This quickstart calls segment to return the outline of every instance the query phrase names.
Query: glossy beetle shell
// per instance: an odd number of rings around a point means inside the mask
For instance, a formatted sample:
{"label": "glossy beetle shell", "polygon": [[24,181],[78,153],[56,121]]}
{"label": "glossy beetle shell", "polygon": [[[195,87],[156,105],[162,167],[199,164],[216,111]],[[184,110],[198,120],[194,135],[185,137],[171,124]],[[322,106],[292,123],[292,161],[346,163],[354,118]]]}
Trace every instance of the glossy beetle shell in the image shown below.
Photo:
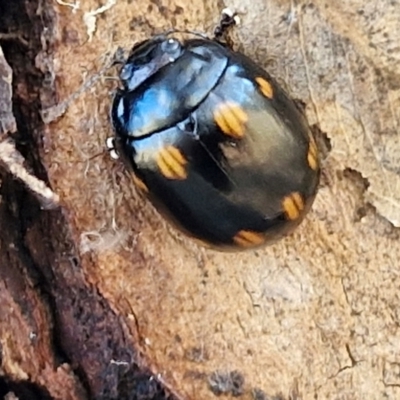
{"label": "glossy beetle shell", "polygon": [[190,39],[183,42],[169,36],[157,36],[134,47],[120,74],[123,86],[115,96],[112,109],[112,119],[116,136],[115,140],[117,151],[132,168],[139,186],[145,191],[154,205],[180,229],[209,246],[224,250],[234,250],[257,247],[275,240],[288,233],[300,223],[314,200],[320,175],[318,152],[313,136],[301,111],[269,75],[249,58],[226,47],[215,41],[203,38]]}

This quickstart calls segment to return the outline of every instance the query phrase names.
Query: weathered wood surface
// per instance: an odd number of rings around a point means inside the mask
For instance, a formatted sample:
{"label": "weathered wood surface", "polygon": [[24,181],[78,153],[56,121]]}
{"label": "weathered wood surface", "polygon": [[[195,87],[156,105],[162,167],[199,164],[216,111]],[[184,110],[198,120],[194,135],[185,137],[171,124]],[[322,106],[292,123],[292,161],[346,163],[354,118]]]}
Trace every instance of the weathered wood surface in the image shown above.
{"label": "weathered wood surface", "polygon": [[[5,58],[0,54],[0,179],[0,395],[24,398],[85,399],[213,399],[218,392],[247,399],[400,399],[400,320],[399,297],[400,157],[399,128],[400,110],[400,2],[387,0],[315,1],[264,0],[248,1],[80,1],[75,8],[60,1],[0,1],[0,41]],[[111,69],[94,84],[84,84],[107,64],[118,46],[129,48],[134,42],[171,27],[211,31],[222,8],[228,6],[243,12],[241,25],[235,31],[237,47],[266,67],[306,108],[307,116],[324,145],[324,172],[317,200],[306,221],[290,237],[263,250],[241,254],[222,254],[201,248],[171,229],[133,187],[130,175],[120,163],[110,160],[103,144],[112,133],[108,115],[117,70]],[[13,125],[8,91],[11,87],[17,128]],[[13,69],[12,84],[5,62]]]}

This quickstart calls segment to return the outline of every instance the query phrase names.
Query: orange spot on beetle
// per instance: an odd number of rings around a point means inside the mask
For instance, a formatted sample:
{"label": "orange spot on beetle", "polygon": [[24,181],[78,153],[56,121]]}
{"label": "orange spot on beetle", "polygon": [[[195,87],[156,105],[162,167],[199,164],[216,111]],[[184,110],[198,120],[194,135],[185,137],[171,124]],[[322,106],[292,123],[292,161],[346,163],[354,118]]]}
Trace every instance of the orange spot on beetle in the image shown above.
{"label": "orange spot on beetle", "polygon": [[307,160],[309,165],[311,169],[316,170],[318,169],[319,162],[318,161],[318,149],[316,145],[315,140],[312,138],[310,138],[309,149],[308,148]]}
{"label": "orange spot on beetle", "polygon": [[187,178],[187,172],[185,166],[188,162],[179,149],[173,146],[167,146],[159,151],[157,155],[156,160],[158,166],[161,172],[166,178],[171,179],[182,180]]}
{"label": "orange spot on beetle", "polygon": [[214,119],[217,124],[223,133],[234,138],[239,139],[243,137],[245,132],[245,124],[248,120],[248,116],[244,110],[237,104],[232,102],[227,102],[219,104],[214,112]]}
{"label": "orange spot on beetle", "polygon": [[148,193],[149,191],[145,183],[139,178],[134,174],[132,174],[132,179],[136,187],[145,192]]}
{"label": "orange spot on beetle", "polygon": [[261,77],[258,77],[255,79],[259,87],[260,90],[264,96],[270,99],[272,99],[274,95],[274,92],[271,84],[265,79]]}
{"label": "orange spot on beetle", "polygon": [[262,233],[246,230],[240,230],[233,238],[234,243],[242,247],[252,247],[260,245],[265,242],[265,237]]}
{"label": "orange spot on beetle", "polygon": [[304,208],[304,202],[302,197],[299,192],[294,192],[284,198],[282,203],[284,211],[286,215],[286,216],[289,220],[293,220],[298,219],[300,215]]}

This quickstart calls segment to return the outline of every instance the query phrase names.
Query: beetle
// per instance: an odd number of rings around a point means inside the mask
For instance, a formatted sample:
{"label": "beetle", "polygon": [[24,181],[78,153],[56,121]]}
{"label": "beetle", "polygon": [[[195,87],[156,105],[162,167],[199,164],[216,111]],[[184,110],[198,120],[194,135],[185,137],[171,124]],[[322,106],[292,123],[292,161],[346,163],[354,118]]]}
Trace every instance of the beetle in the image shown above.
{"label": "beetle", "polygon": [[113,142],[116,151],[132,170],[138,187],[142,189],[158,210],[179,229],[209,247],[225,251],[231,251],[254,248],[273,242],[292,231],[303,219],[313,202],[317,192],[320,174],[319,154],[315,139],[302,111],[270,75],[249,57],[233,50],[216,39],[195,35],[180,40],[171,32],[148,39],[134,46],[120,72],[122,87],[117,90],[112,104],[111,117],[115,135]]}

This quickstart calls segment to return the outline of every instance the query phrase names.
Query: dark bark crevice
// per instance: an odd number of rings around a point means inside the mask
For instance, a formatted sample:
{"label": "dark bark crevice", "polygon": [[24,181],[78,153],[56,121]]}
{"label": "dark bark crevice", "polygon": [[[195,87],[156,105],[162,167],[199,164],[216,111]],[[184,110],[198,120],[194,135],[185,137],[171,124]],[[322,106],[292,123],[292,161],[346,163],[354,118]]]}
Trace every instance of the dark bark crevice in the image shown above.
{"label": "dark bark crevice", "polygon": [[[53,359],[48,361],[56,367],[66,363],[70,365],[79,382],[77,392],[86,392],[92,399],[152,399],[159,400],[171,398],[157,380],[153,378],[149,369],[143,366],[132,339],[127,337],[121,318],[113,312],[105,299],[85,279],[71,226],[68,217],[68,211],[60,207],[53,210],[43,210],[37,198],[9,173],[1,171],[0,204],[0,279],[4,281],[6,289],[35,334],[39,334],[42,328],[34,311],[34,302],[28,292],[33,292],[47,312],[46,327],[51,333],[50,346]],[[57,100],[54,75],[51,66],[52,36],[55,16],[52,1],[16,1],[0,0],[0,42],[6,59],[13,71],[13,88],[12,109],[17,122],[17,132],[10,135],[17,149],[25,158],[25,167],[33,174],[48,184],[49,180],[45,166],[41,159],[41,146],[46,134],[39,110],[55,104]],[[14,391],[20,399],[51,398],[45,388],[41,389],[32,381],[14,383],[11,377],[4,377],[0,384],[2,392]]]}

